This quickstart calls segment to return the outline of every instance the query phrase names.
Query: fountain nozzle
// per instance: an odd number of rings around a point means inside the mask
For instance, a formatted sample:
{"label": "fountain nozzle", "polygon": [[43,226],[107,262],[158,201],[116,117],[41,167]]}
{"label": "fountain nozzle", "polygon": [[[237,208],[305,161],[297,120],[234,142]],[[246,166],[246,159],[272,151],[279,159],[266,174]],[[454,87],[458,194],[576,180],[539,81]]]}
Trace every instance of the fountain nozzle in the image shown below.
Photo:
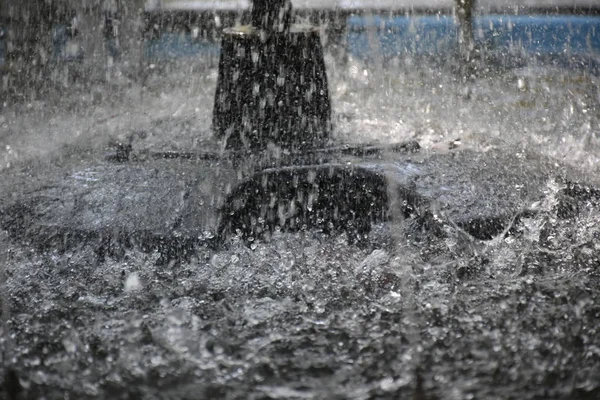
{"label": "fountain nozzle", "polygon": [[254,0],[252,12],[252,25],[226,29],[223,34],[219,72],[213,116],[213,128],[217,137],[225,141],[225,146],[230,149],[260,151],[273,146],[293,150],[319,147],[327,143],[331,128],[331,108],[322,46],[318,29],[311,26],[292,25],[292,9],[290,0]]}

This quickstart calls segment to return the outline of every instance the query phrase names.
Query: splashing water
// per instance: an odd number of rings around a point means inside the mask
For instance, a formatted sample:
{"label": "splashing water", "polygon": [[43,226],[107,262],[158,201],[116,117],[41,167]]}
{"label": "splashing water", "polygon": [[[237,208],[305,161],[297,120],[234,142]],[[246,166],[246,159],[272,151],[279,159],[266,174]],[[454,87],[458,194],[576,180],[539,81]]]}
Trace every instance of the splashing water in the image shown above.
{"label": "splashing water", "polygon": [[[591,198],[576,217],[559,217],[560,183],[551,180],[534,216],[525,217],[509,235],[500,235],[489,241],[478,241],[454,225],[444,225],[446,235],[430,235],[411,219],[397,217],[392,224],[376,225],[363,244],[352,244],[345,235],[329,236],[317,231],[275,232],[270,241],[247,246],[238,238],[223,252],[202,247],[191,261],[160,265],[158,255],[130,249],[121,260],[99,261],[86,245],[67,252],[36,252],[25,246],[2,239],[2,249],[11,248],[11,259],[0,262],[7,278],[0,295],[3,305],[2,345],[11,339],[11,360],[30,398],[62,398],[66,393],[75,398],[400,398],[595,398],[600,392],[599,270],[598,205]],[[590,181],[598,171],[598,77],[588,72],[543,65],[499,69],[463,82],[450,68],[419,60],[395,59],[383,67],[351,57],[347,64],[332,58],[328,59],[338,140],[351,143],[394,142],[417,138],[426,152],[452,152],[467,148],[482,152],[506,146],[528,149],[573,166]],[[144,88],[136,84],[115,89],[120,96],[107,100],[109,89],[94,87],[97,98],[76,90],[47,99],[6,107],[0,117],[2,176],[5,188],[49,164],[58,171],[101,152],[109,139],[131,137],[138,149],[197,149],[210,134],[210,114],[217,74],[213,67],[203,66],[193,75],[185,62],[165,75],[152,76]]]}

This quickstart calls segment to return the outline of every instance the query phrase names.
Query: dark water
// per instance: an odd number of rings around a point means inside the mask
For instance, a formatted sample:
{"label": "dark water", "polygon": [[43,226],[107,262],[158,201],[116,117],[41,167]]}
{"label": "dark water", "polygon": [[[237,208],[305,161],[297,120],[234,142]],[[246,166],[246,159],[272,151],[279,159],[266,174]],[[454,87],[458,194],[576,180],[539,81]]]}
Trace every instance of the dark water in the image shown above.
{"label": "dark water", "polygon": [[156,266],[154,256],[132,251],[122,260],[97,264],[90,249],[82,248],[68,254],[37,254],[10,246],[7,288],[12,314],[7,326],[11,333],[2,343],[26,390],[26,398],[323,398],[565,398],[595,398],[598,394],[599,333],[597,327],[600,277],[596,225],[598,214],[595,208],[576,220],[558,222],[551,212],[536,220],[527,221],[519,235],[483,244],[458,234],[445,239],[415,240],[381,227],[372,232],[372,244],[360,248],[347,243],[344,237],[329,237],[312,231],[276,236],[271,243],[258,243],[249,248],[239,242],[224,252],[201,251],[191,263]]}

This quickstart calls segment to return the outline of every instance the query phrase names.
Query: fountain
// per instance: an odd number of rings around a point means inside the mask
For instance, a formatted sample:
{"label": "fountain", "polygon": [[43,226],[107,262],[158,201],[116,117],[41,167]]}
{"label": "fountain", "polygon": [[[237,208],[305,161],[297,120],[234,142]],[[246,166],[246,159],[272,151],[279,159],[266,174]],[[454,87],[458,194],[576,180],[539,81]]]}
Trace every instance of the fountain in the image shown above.
{"label": "fountain", "polygon": [[[600,191],[555,159],[544,159],[540,147],[522,145],[513,138],[526,132],[540,143],[550,128],[568,145],[571,129],[587,132],[586,144],[593,145],[595,87],[578,94],[576,88],[598,80],[577,75],[578,81],[548,81],[518,83],[514,75],[469,79],[475,90],[472,101],[462,99],[460,77],[433,72],[438,80],[394,67],[379,70],[386,94],[372,93],[357,80],[350,83],[354,100],[364,112],[357,119],[376,114],[380,125],[361,124],[350,132],[340,132],[346,121],[334,115],[348,105],[339,96],[341,80],[329,72],[336,89],[330,97],[316,30],[295,24],[287,3],[255,2],[253,24],[225,31],[218,87],[205,103],[182,99],[196,107],[214,106],[214,137],[188,149],[168,150],[152,141],[124,141],[106,158],[103,153],[63,152],[50,162],[24,163],[2,172],[0,204],[0,268],[1,328],[0,398],[318,398],[599,398],[600,333],[596,323],[600,311],[598,221]],[[423,143],[350,144],[351,134],[373,138],[359,130],[379,130],[388,138],[401,110],[403,120],[412,118],[434,133],[400,132],[397,137],[415,137]],[[152,122],[170,146],[173,136],[154,114]],[[557,102],[553,88],[567,84],[570,90]],[[503,99],[481,101],[484,95],[497,90]],[[503,102],[524,99],[534,102],[509,107]],[[442,131],[450,125],[462,140]],[[472,139],[484,125],[481,144]],[[393,83],[397,75],[416,82]],[[153,150],[141,150],[139,145],[154,143]],[[430,136],[445,137],[431,146]],[[548,111],[533,109],[541,101]]]}
{"label": "fountain", "polygon": [[[114,156],[104,162],[87,161],[74,166],[63,179],[47,178],[40,172],[41,187],[31,182],[14,191],[28,193],[0,210],[0,221],[13,239],[31,244],[43,251],[50,249],[64,251],[84,243],[94,243],[99,259],[122,256],[127,248],[139,248],[147,252],[159,251],[162,263],[174,259],[187,259],[203,244],[220,247],[236,234],[250,241],[270,235],[275,229],[290,230],[313,228],[332,233],[347,231],[351,241],[363,239],[374,223],[412,217],[421,229],[442,233],[444,225],[457,226],[476,238],[487,240],[503,233],[517,218],[535,212],[527,207],[543,197],[546,183],[553,175],[569,181],[569,173],[549,162],[525,162],[506,153],[491,151],[484,154],[466,151],[450,154],[421,154],[417,142],[398,143],[384,146],[337,144],[331,121],[331,106],[324,60],[318,30],[312,27],[294,24],[290,3],[286,1],[255,1],[251,25],[235,27],[224,32],[213,116],[214,134],[223,151],[155,152],[140,157],[129,143],[119,145]],[[403,207],[392,215],[389,211],[390,196],[398,196]],[[525,175],[529,185],[520,185]]]}

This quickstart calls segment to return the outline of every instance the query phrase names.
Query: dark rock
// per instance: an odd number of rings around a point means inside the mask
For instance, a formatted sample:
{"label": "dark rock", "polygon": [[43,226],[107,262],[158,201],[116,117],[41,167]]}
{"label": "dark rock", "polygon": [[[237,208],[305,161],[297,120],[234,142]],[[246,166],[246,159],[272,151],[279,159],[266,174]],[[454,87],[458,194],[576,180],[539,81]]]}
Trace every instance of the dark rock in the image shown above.
{"label": "dark rock", "polygon": [[253,4],[251,18],[252,26],[256,27],[268,32],[286,32],[290,30],[292,15],[291,16],[292,4],[290,0],[253,0]]}
{"label": "dark rock", "polygon": [[226,237],[236,232],[240,232],[246,237],[258,238],[278,227],[283,230],[297,230],[305,227],[318,228],[330,232],[342,230],[352,232],[357,235],[363,235],[369,231],[372,223],[387,220],[387,192],[385,176],[358,168],[345,167],[336,165],[319,166],[293,167],[269,170],[259,173],[237,187],[228,199],[224,207],[227,212],[223,215],[219,229],[219,237]]}

